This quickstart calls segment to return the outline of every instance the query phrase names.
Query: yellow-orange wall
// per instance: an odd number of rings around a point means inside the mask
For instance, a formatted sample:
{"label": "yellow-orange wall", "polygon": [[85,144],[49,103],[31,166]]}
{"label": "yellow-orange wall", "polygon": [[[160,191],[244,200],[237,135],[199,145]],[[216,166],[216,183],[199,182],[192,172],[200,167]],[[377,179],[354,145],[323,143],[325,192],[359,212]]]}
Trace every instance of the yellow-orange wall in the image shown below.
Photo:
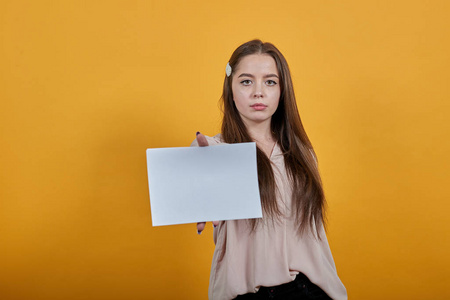
{"label": "yellow-orange wall", "polygon": [[450,6],[448,1],[280,1],[9,1],[0,1],[0,299],[206,299],[213,247],[211,226],[199,237],[193,224],[152,228],[146,173],[145,149],[152,147],[188,146],[198,130],[211,136],[219,131],[221,117],[218,105],[226,62],[234,49],[240,44],[254,38],[273,42],[285,55],[290,65],[303,121],[317,152],[329,205],[329,240],[340,277],[346,286],[351,299],[450,299],[449,152],[450,74]]}

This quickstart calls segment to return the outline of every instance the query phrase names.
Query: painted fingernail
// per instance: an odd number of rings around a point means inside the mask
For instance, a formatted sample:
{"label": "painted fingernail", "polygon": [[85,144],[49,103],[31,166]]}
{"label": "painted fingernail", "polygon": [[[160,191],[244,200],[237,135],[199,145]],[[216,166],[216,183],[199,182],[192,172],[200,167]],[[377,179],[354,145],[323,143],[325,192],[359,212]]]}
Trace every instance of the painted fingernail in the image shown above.
{"label": "painted fingernail", "polygon": [[216,228],[218,226],[214,224],[213,223],[213,227]]}
{"label": "painted fingernail", "polygon": [[199,236],[202,232],[203,231],[199,231],[198,229],[198,234]]}
{"label": "painted fingernail", "polygon": [[201,134],[200,133],[199,130],[196,134],[197,135]]}

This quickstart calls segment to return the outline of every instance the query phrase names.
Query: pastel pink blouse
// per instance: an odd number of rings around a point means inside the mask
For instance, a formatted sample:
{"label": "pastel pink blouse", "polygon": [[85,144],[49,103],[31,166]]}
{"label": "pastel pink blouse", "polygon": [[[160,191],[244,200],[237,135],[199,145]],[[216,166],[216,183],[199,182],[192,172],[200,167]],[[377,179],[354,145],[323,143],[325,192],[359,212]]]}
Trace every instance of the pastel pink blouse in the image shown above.
{"label": "pastel pink blouse", "polygon": [[[260,286],[273,286],[293,281],[299,272],[305,274],[311,281],[322,289],[333,299],[342,300],[347,299],[346,289],[337,275],[336,269],[330,249],[323,227],[320,228],[321,241],[310,233],[306,233],[301,236],[295,231],[298,227],[291,213],[291,189],[284,163],[284,159],[278,144],[276,144],[270,158],[273,168],[277,186],[279,190],[277,199],[279,208],[283,213],[283,217],[273,221],[269,218],[263,218],[261,224],[252,233],[247,220],[240,220],[222,221],[214,230],[214,241],[216,245],[211,268],[209,290],[209,300],[226,300],[235,298],[239,295],[258,291]],[[206,137],[210,146],[222,143],[220,134],[213,137]],[[198,146],[196,139],[191,146]]]}

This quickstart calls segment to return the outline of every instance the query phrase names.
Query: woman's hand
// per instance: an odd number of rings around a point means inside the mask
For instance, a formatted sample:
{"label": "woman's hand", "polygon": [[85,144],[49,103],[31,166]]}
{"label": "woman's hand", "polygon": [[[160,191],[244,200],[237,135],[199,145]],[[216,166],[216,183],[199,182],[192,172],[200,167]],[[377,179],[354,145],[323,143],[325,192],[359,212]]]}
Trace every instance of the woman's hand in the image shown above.
{"label": "woman's hand", "polygon": [[[199,132],[197,132],[197,137],[196,137],[199,147],[204,147],[209,145],[207,141],[205,136]],[[204,230],[206,223],[207,222],[200,222],[198,223],[197,224],[197,230],[198,234],[202,234],[200,233]],[[214,226],[215,228],[219,223],[219,221],[214,221],[212,222]]]}

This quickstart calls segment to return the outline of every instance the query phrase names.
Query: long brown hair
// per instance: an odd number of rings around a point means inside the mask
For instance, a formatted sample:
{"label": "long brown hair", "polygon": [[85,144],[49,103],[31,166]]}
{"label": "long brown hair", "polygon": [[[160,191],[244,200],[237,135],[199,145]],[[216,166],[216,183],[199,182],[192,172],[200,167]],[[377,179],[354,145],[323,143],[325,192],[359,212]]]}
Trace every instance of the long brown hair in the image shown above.
{"label": "long brown hair", "polygon": [[[285,58],[277,48],[271,43],[264,43],[260,40],[253,40],[239,46],[233,53],[229,61],[231,67],[234,71],[243,57],[253,54],[268,54],[275,60],[280,78],[280,99],[278,107],[271,120],[271,129],[282,151],[287,171],[292,187],[292,203],[298,225],[298,231],[301,235],[308,228],[320,238],[319,231],[320,226],[325,225],[325,208],[326,204],[320,176],[315,158],[315,153],[303,126],[299,115],[289,68]],[[254,142],[242,120],[233,100],[232,84],[233,72],[230,77],[225,76],[222,95],[223,107],[222,139],[227,143],[233,143]],[[265,213],[273,219],[279,217],[281,213],[276,203],[276,184],[270,160],[261,149],[257,148],[257,156],[258,178],[262,207]],[[249,220],[254,230],[258,223],[256,219]]]}

